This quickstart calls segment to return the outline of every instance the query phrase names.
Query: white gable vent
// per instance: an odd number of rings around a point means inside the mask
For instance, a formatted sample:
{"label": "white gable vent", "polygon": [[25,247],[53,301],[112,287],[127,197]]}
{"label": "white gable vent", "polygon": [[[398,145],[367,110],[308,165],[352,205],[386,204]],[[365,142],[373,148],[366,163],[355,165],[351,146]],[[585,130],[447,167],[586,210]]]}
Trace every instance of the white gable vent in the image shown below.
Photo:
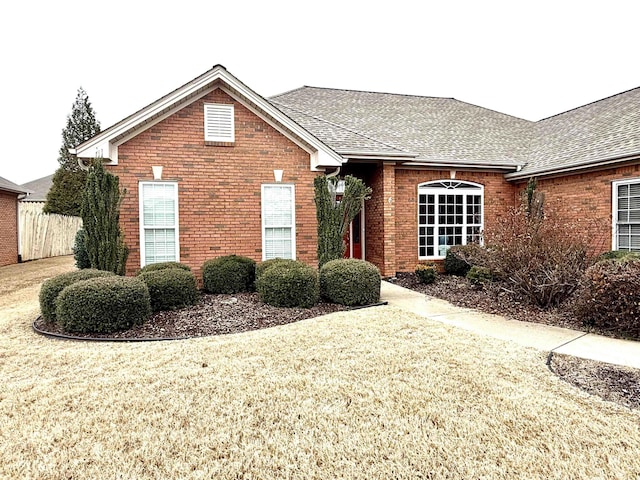
{"label": "white gable vent", "polygon": [[204,104],[205,113],[204,117],[205,141],[218,142],[234,142],[234,106],[227,104]]}

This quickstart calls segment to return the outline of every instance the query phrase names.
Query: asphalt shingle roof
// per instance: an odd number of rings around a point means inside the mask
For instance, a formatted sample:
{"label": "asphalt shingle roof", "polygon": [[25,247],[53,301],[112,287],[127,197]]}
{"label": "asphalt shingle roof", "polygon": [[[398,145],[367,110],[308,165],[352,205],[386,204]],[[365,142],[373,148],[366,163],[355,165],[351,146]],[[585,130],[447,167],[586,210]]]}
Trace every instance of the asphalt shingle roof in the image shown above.
{"label": "asphalt shingle roof", "polygon": [[28,193],[31,191],[24,188],[0,176],[0,190],[8,191],[15,193]]}
{"label": "asphalt shingle roof", "polygon": [[429,97],[311,87],[304,87],[269,98],[271,102],[340,154],[375,151],[399,153],[403,152],[408,156],[415,156],[415,162],[430,162],[512,166],[525,162],[530,138],[532,122],[449,98]]}
{"label": "asphalt shingle roof", "polygon": [[582,167],[640,154],[640,87],[536,122],[528,121],[449,98],[428,97],[309,87],[303,87],[271,98],[273,104],[340,154],[373,153],[407,156],[406,161],[451,164],[509,166],[522,165],[521,171],[508,174],[512,179]]}
{"label": "asphalt shingle roof", "polygon": [[640,154],[640,88],[636,88],[539,121],[535,125],[528,163],[518,175],[531,175],[544,172],[589,165],[603,161]]}
{"label": "asphalt shingle roof", "polygon": [[29,196],[24,199],[25,201],[42,202],[46,201],[47,194],[51,187],[53,182],[53,178],[54,174],[46,176],[23,184],[22,187],[32,192]]}

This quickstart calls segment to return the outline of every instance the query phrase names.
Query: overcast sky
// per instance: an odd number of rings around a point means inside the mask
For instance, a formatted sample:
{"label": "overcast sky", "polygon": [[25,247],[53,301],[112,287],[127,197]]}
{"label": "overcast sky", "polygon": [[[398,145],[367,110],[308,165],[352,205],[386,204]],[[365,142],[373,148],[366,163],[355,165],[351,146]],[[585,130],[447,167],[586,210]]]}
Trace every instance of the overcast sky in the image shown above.
{"label": "overcast sky", "polygon": [[0,121],[3,143],[0,176],[20,184],[55,172],[62,131],[79,87],[85,89],[104,129],[220,63],[256,92],[266,97],[305,85],[455,98],[529,120],[538,120],[626,90],[640,86],[640,43],[637,23],[640,3],[632,1],[449,1],[300,1],[184,0],[164,3],[112,0],[108,2],[62,1],[9,2],[3,9],[0,32],[2,51],[2,99]]}

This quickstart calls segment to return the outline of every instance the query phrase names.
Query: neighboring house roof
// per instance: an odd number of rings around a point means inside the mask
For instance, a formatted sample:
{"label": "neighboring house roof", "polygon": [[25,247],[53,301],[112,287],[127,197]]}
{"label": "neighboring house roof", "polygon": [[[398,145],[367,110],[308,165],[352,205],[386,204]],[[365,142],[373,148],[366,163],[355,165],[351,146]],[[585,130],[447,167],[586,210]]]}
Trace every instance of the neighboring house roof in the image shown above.
{"label": "neighboring house roof", "polygon": [[210,70],[98,134],[71,151],[81,158],[91,158],[100,157],[109,159],[115,164],[118,159],[118,146],[143,131],[149,128],[191,103],[203,97],[216,88],[220,88],[232,97],[245,105],[260,117],[311,154],[311,167],[339,167],[343,160],[337,153],[278,109],[231,74],[222,65],[216,65]]}
{"label": "neighboring house roof", "polygon": [[33,192],[23,199],[23,201],[40,202],[46,201],[47,194],[51,187],[53,182],[53,174],[47,176],[22,184],[22,187],[27,189]]}
{"label": "neighboring house roof", "polygon": [[453,99],[310,87],[305,86],[270,98],[271,102],[327,144],[346,157],[370,157],[377,153],[381,156],[404,156],[410,164],[455,165],[478,167],[503,167],[512,171],[526,161],[533,122],[514,117]]}
{"label": "neighboring house roof", "polygon": [[30,193],[30,190],[25,188],[10,181],[0,176],[0,190],[18,194],[23,194]]}
{"label": "neighboring house roof", "polygon": [[558,173],[610,164],[640,156],[640,87],[621,93],[539,121],[535,124],[528,164],[519,172],[507,175],[507,178],[522,178],[536,175]]}

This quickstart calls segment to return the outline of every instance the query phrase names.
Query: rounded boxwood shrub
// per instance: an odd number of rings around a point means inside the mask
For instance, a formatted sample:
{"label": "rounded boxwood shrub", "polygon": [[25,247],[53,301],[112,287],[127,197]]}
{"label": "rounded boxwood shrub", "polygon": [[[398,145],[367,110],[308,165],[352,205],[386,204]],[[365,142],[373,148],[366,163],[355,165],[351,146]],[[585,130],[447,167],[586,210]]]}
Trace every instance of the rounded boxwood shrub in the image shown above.
{"label": "rounded boxwood shrub", "polygon": [[159,311],[179,308],[195,304],[198,298],[198,293],[195,276],[192,272],[179,268],[166,268],[164,269],[148,271],[139,274],[139,278],[143,280],[147,286],[150,295],[151,307],[153,311]]}
{"label": "rounded boxwood shrub", "polygon": [[270,305],[281,307],[297,307],[310,308],[319,301],[319,284],[317,270],[301,262],[292,260],[276,263],[263,271],[256,283],[256,288],[261,301]]}
{"label": "rounded boxwood shrub", "polygon": [[206,261],[203,265],[202,269],[204,290],[209,293],[224,294],[229,294],[248,291],[252,291],[255,281],[255,272],[256,264],[254,260],[243,256],[229,255]]}
{"label": "rounded boxwood shrub", "polygon": [[420,283],[427,284],[434,283],[437,277],[437,267],[433,264],[418,264],[414,271]]}
{"label": "rounded boxwood shrub", "polygon": [[41,312],[44,319],[51,322],[56,322],[56,300],[61,291],[68,286],[74,283],[97,277],[104,277],[115,276],[115,273],[93,269],[84,269],[58,275],[45,281],[42,286],[40,291],[39,298]]}
{"label": "rounded boxwood shrub", "polygon": [[277,258],[266,260],[256,264],[255,271],[255,278],[257,282],[260,277],[267,269],[272,267],[272,266],[284,263],[290,263],[295,261],[290,259]]}
{"label": "rounded boxwood shrub", "polygon": [[90,333],[110,333],[130,328],[143,323],[149,316],[151,312],[149,292],[144,282],[140,278],[113,276],[111,277],[95,278],[74,283],[66,288],[59,294],[56,310],[57,323],[67,332]]}
{"label": "rounded boxwood shrub", "polygon": [[325,263],[320,270],[320,290],[323,297],[332,302],[349,306],[368,305],[378,302],[380,298],[381,277],[378,268],[374,265],[363,260],[355,259],[337,259]]}
{"label": "rounded boxwood shrub", "polygon": [[147,265],[138,271],[137,275],[148,272],[161,270],[174,268],[175,269],[179,269],[190,272],[191,268],[187,265],[179,262],[170,261],[166,262],[155,263]]}

